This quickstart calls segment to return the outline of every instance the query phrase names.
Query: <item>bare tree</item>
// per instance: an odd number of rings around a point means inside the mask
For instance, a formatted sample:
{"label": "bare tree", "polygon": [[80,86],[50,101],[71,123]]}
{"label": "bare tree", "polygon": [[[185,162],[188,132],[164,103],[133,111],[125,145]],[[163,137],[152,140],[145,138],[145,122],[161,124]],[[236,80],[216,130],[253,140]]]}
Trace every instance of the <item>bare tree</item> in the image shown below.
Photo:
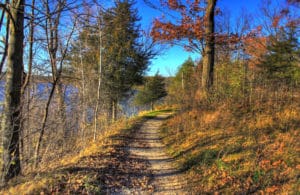
{"label": "bare tree", "polygon": [[[60,21],[64,10],[71,9],[68,4],[66,0],[57,1],[56,7],[54,11],[50,11],[50,3],[46,0],[44,2],[46,13],[47,20],[45,24],[44,29],[46,33],[47,49],[49,55],[51,68],[52,80],[52,85],[43,113],[41,127],[39,130],[38,140],[35,146],[34,159],[34,167],[38,167],[38,163],[40,162],[41,158],[40,154],[41,146],[45,132],[47,122],[49,115],[49,111],[52,100],[56,92],[58,96],[59,116],[60,124],[59,122],[61,131],[58,133],[62,133],[62,136],[66,136],[67,132],[66,125],[66,118],[64,96],[62,78],[63,65],[74,30],[75,30],[76,22],[74,22],[73,26],[69,34],[64,38],[67,38],[63,49],[62,42],[62,37],[59,37],[60,25]],[[58,57],[59,52],[62,56]],[[60,52],[58,47],[62,47],[61,48]],[[62,139],[62,137],[59,138]]]}
{"label": "bare tree", "polygon": [[101,8],[98,7],[99,16],[98,20],[99,32],[99,58],[98,75],[98,79],[97,96],[95,108],[94,115],[94,140],[96,140],[96,135],[98,127],[97,125],[98,115],[100,101],[101,95],[101,90],[102,72],[102,35],[101,22],[102,24],[101,17]]}
{"label": "bare tree", "polygon": [[66,0],[58,0],[56,5],[56,9],[53,11],[51,11],[50,6],[50,4],[48,0],[44,0],[44,4],[46,11],[46,18],[47,16],[45,27],[48,55],[49,53],[51,67],[52,71],[52,82],[57,84],[55,85],[57,85],[56,89],[58,97],[58,101],[61,126],[63,131],[65,130],[65,119],[66,121],[65,105],[63,91],[63,85],[60,78],[61,77],[62,67],[57,67],[58,58],[59,42],[60,38],[59,37],[59,27],[62,13],[67,3]]}

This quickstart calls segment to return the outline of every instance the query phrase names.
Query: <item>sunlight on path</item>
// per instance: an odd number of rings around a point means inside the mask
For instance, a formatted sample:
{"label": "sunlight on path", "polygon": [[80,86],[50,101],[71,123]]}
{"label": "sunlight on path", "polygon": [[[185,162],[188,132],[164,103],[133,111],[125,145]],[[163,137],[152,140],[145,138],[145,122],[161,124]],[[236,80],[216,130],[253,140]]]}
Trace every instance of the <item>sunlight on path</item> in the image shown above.
{"label": "sunlight on path", "polygon": [[[168,116],[168,114],[164,114],[157,117],[153,119],[146,121],[140,129],[134,136],[133,141],[130,143],[129,148],[130,155],[136,158],[143,159],[147,159],[150,164],[150,168],[153,175],[153,179],[150,184],[153,186],[153,190],[150,194],[188,194],[183,190],[186,185],[186,181],[183,174],[175,168],[174,164],[174,160],[166,154],[164,146],[161,142],[160,136],[158,130],[162,123]],[[140,194],[141,192],[132,189],[131,192],[132,193]]]}

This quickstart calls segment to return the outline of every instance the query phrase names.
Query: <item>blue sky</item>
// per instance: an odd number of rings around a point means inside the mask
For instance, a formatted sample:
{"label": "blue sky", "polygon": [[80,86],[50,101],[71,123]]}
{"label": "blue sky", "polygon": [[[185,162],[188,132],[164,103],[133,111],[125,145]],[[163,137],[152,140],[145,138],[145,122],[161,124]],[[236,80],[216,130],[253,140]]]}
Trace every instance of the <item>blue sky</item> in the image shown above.
{"label": "blue sky", "polygon": [[[153,59],[149,71],[146,73],[149,75],[154,75],[158,71],[165,76],[170,76],[175,74],[177,69],[189,56],[193,59],[198,59],[201,57],[200,54],[187,52],[182,48],[178,46],[174,46],[167,49],[166,48],[162,54]],[[239,17],[242,10],[247,10],[247,12],[255,14],[261,4],[262,0],[218,0],[217,6],[221,8],[225,8],[230,11],[233,18]],[[156,18],[162,16],[162,13],[159,11],[149,7],[145,4],[143,0],[137,0],[136,6],[139,11],[139,15],[141,16],[142,20],[141,19],[142,28],[147,29],[151,28],[151,22]],[[154,4],[159,5],[159,0],[152,0],[151,2]]]}

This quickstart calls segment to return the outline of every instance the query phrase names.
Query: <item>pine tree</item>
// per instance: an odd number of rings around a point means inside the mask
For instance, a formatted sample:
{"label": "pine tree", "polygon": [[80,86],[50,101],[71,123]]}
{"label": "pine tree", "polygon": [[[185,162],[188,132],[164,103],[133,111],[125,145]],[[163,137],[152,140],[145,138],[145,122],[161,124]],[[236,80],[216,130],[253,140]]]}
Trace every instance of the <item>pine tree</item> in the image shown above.
{"label": "pine tree", "polygon": [[141,105],[143,105],[150,104],[153,111],[154,107],[154,103],[158,100],[166,96],[167,94],[165,87],[165,79],[157,73],[156,74],[154,77],[148,77],[146,81],[143,90],[139,91],[135,99],[136,104]]}
{"label": "pine tree", "polygon": [[281,29],[277,35],[270,38],[270,43],[267,47],[267,53],[263,57],[262,61],[259,65],[261,68],[264,75],[270,80],[274,82],[275,81],[283,82],[287,84],[291,84],[299,80],[300,75],[299,58],[300,53],[298,40],[296,36],[295,29],[291,28],[287,33],[284,29]]}
{"label": "pine tree", "polygon": [[142,82],[143,75],[148,63],[150,55],[149,51],[144,50],[143,45],[139,43],[140,33],[140,26],[136,24],[140,20],[137,14],[137,9],[133,9],[134,1],[128,0],[123,1],[116,1],[115,6],[107,11],[104,15],[103,19],[104,23],[104,27],[103,31],[104,35],[103,42],[104,46],[103,55],[104,56],[103,63],[103,82],[109,113],[109,118],[113,120],[117,119],[117,106],[120,99],[126,96],[133,85],[138,84]]}
{"label": "pine tree", "polygon": [[82,94],[84,99],[88,99],[87,106],[93,106],[93,100],[96,96],[91,94],[97,94],[97,79],[100,47],[99,30],[101,30],[101,51],[102,55],[101,66],[101,101],[102,109],[107,111],[109,121],[117,119],[118,102],[123,98],[128,96],[133,85],[142,83],[144,73],[147,68],[150,58],[155,55],[153,49],[144,45],[140,41],[142,36],[140,26],[138,25],[139,19],[137,9],[134,8],[135,2],[132,0],[117,0],[112,7],[107,9],[98,16],[99,20],[97,24],[90,18],[86,18],[84,23],[76,42],[72,48],[72,55],[69,56],[71,69],[77,78],[86,78],[86,80],[81,82],[82,88],[85,88]]}

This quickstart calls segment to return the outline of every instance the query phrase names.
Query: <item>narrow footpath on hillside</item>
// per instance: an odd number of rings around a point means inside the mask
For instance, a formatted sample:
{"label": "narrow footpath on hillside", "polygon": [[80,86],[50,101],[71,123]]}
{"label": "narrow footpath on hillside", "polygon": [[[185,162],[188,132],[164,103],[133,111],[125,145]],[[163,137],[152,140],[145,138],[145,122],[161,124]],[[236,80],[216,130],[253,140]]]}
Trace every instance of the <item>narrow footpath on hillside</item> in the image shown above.
{"label": "narrow footpath on hillside", "polygon": [[90,149],[95,151],[88,155],[82,157],[73,163],[63,166],[58,166],[37,175],[28,176],[24,183],[20,182],[11,185],[12,188],[5,191],[0,194],[16,194],[16,192],[22,192],[22,194],[107,194],[119,195],[134,194],[156,194],[177,195],[188,194],[186,191],[186,180],[184,174],[177,169],[175,165],[175,160],[167,155],[165,146],[162,143],[159,131],[160,127],[170,114],[161,112],[158,116],[139,118],[129,123],[127,129],[125,127],[117,133],[110,136],[99,146],[95,145],[96,149]]}
{"label": "narrow footpath on hillside", "polygon": [[[107,184],[105,192],[108,194],[179,194],[188,194],[184,189],[186,185],[186,181],[183,173],[182,173],[174,166],[174,159],[168,156],[165,150],[165,146],[162,144],[159,132],[159,128],[169,115],[170,114],[165,113],[145,121],[127,137],[122,137],[124,144],[121,151],[123,152],[122,158],[118,158],[118,165],[116,169],[118,173],[113,174],[118,177],[127,175],[127,181],[122,186],[113,184],[119,184],[119,182],[111,182]],[[120,167],[122,167],[123,172],[120,172]],[[114,172],[114,170],[110,171]]]}

